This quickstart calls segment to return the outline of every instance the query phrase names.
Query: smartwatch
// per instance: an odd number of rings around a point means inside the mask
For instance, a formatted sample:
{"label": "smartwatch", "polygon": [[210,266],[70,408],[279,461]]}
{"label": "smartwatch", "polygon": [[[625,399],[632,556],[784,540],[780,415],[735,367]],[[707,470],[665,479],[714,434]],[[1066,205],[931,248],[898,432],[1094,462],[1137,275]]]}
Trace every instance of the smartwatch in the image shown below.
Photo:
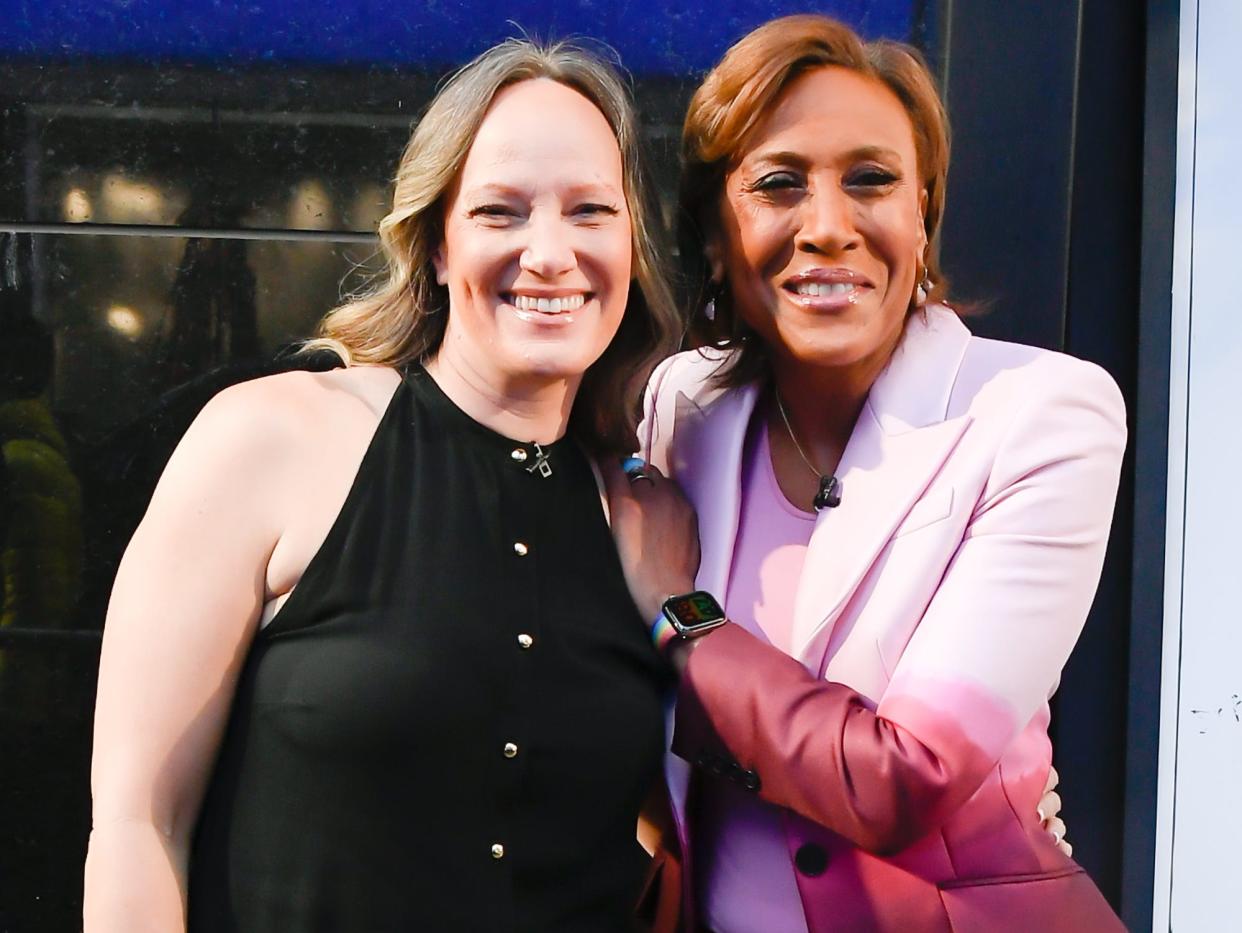
{"label": "smartwatch", "polygon": [[717,600],[707,591],[695,591],[684,595],[670,596],[663,604],[660,615],[652,629],[652,638],[655,645],[662,653],[666,653],[670,645],[677,640],[688,640],[697,638],[724,624],[727,619]]}

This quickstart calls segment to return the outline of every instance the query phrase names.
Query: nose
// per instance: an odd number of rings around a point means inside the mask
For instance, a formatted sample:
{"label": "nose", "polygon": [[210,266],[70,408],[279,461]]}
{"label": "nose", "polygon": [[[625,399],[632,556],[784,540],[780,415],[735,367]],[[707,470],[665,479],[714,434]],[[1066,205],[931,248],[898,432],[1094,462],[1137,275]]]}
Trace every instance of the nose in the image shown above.
{"label": "nose", "polygon": [[811,189],[805,197],[800,207],[800,227],[795,238],[795,245],[799,251],[816,253],[830,256],[855,248],[861,241],[855,222],[854,204],[851,198],[835,184]]}
{"label": "nose", "polygon": [[521,269],[541,278],[552,279],[574,269],[577,263],[571,235],[571,225],[558,215],[553,217],[549,212],[532,218],[529,228],[529,237],[521,254],[519,262]]}

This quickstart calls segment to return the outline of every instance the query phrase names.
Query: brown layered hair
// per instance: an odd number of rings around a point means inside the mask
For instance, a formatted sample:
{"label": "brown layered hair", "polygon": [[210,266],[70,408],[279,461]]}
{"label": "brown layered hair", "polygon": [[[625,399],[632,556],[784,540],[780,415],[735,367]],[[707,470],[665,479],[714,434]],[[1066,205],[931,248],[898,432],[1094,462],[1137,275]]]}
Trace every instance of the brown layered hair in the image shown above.
{"label": "brown layered hair", "polygon": [[[798,15],[775,19],[757,28],[730,48],[692,97],[683,128],[678,233],[681,260],[686,273],[686,304],[693,311],[695,342],[740,349],[720,376],[721,385],[737,385],[757,379],[766,369],[766,355],[756,341],[748,340],[733,310],[728,283],[713,284],[705,246],[721,223],[720,214],[726,174],[735,166],[756,128],[795,79],[811,69],[828,66],[845,68],[885,84],[901,102],[912,124],[920,182],[928,195],[924,220],[928,245],[923,260],[931,286],[929,301],[944,300],[948,284],[940,270],[934,246],[942,217],[949,157],[949,133],[947,116],[934,81],[918,50],[890,39],[864,42],[852,29],[828,16]],[[701,311],[710,299],[715,304],[715,317],[710,322]]]}
{"label": "brown layered hair", "polygon": [[511,84],[543,77],[578,91],[600,110],[616,137],[622,158],[624,193],[631,220],[634,276],[623,321],[611,344],[585,374],[571,412],[570,431],[595,454],[631,452],[635,448],[639,398],[653,366],[676,349],[685,329],[662,264],[666,255],[640,149],[637,123],[628,88],[616,70],[598,55],[566,41],[547,44],[516,37],[491,48],[453,75],[435,96],[408,143],[397,169],[392,209],[379,225],[380,248],[387,265],[374,287],[328,313],[306,350],[333,350],[344,362],[399,367],[434,356],[443,339],[448,315],[448,290],[437,283],[431,257],[442,241],[446,197],[459,175],[479,126],[498,92]]}

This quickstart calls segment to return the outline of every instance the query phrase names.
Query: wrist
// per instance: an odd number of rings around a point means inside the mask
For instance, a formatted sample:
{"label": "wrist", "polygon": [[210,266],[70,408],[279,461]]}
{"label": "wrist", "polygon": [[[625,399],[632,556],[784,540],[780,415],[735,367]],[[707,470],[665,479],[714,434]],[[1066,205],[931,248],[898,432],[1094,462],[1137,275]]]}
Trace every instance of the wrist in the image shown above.
{"label": "wrist", "polygon": [[652,594],[640,605],[644,618],[648,620],[649,628],[654,629],[655,625],[664,617],[664,604],[669,598],[693,592],[695,588],[694,581],[690,580],[679,580]]}
{"label": "wrist", "polygon": [[650,632],[654,646],[680,673],[688,660],[690,647],[694,642],[725,622],[726,618],[722,609],[711,594],[701,591],[688,591],[670,597],[662,604],[660,612],[651,623]]}
{"label": "wrist", "polygon": [[675,638],[664,655],[679,676],[683,674],[689,662],[692,653],[704,638],[710,637],[710,633],[696,639]]}
{"label": "wrist", "polygon": [[650,634],[653,644],[659,653],[667,657],[673,645],[680,640],[678,632],[662,611],[655,618],[650,627]]}

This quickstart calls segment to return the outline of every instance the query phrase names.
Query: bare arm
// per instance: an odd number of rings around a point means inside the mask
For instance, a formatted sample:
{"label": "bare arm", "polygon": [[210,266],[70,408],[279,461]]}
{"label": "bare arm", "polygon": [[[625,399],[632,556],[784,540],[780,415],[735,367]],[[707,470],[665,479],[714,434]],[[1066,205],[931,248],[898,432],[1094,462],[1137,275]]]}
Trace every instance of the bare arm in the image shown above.
{"label": "bare arm", "polygon": [[92,768],[93,825],[85,872],[84,922],[86,933],[183,930],[185,925],[186,871],[189,840],[226,720],[237,677],[266,597],[265,574],[269,557],[281,534],[283,465],[290,459],[288,420],[272,407],[273,388],[252,383],[223,392],[204,409],[171,458],[146,514],[122,560],[107,615],[99,675]]}

